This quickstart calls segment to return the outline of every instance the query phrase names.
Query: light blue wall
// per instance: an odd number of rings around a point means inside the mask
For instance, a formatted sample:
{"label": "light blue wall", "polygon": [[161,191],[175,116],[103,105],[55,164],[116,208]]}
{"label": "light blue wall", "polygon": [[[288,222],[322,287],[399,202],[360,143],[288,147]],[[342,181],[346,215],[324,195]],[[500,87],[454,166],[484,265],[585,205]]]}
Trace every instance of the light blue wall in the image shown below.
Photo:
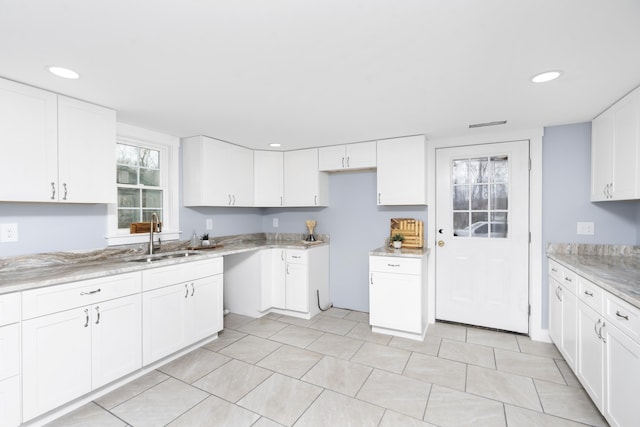
{"label": "light blue wall", "polygon": [[[352,172],[331,173],[329,179],[330,202],[327,208],[266,209],[263,218],[262,232],[275,232],[306,233],[306,219],[315,219],[317,223],[316,233],[331,235],[330,254],[330,297],[334,306],[369,312],[368,265],[368,254],[370,250],[383,246],[385,238],[389,235],[390,218],[414,218],[424,220],[426,231],[427,208],[403,206],[393,207],[379,207],[376,203],[376,171],[356,171]],[[279,218],[279,228],[272,227],[273,218]]]}
{"label": "light blue wall", "polygon": [[[180,228],[182,232],[181,239],[186,240],[190,239],[195,230],[199,236],[206,232],[209,233],[210,237],[215,239],[216,236],[240,234],[253,233],[260,232],[262,225],[261,208],[249,208],[201,207],[189,208],[181,207],[180,212]],[[213,225],[213,230],[206,230],[206,219],[212,219]]]}
{"label": "light blue wall", "polygon": [[[640,202],[635,201],[590,203],[591,137],[591,122],[545,128],[543,143],[543,219],[543,249],[549,242],[570,243],[615,244],[633,245],[640,244]],[[543,327],[547,327],[548,311],[547,266],[546,261],[543,265]],[[595,236],[576,235],[577,221],[595,222]]]}
{"label": "light blue wall", "polygon": [[57,251],[89,249],[106,247],[107,209],[106,205],[62,204],[33,203],[0,203],[0,223],[18,223],[18,242],[0,243],[0,257]]}

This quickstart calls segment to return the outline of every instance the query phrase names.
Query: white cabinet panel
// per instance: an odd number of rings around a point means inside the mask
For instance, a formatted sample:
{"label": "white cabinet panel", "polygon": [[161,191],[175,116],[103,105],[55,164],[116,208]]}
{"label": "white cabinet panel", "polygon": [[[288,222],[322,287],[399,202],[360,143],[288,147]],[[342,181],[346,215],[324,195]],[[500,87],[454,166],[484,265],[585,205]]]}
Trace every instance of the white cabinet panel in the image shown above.
{"label": "white cabinet panel", "polygon": [[58,201],[74,203],[116,203],[116,187],[115,183],[116,169],[115,161],[116,139],[116,112],[106,108],[58,95],[58,166],[59,170],[58,189]]}
{"label": "white cabinet panel", "polygon": [[274,207],[283,206],[284,202],[284,156],[282,152],[264,151],[254,151],[254,205],[264,207]]}
{"label": "white cabinet panel", "polygon": [[375,326],[421,334],[421,278],[417,275],[396,274],[390,273],[372,272],[370,279],[370,325]]}
{"label": "white cabinet panel", "polygon": [[372,168],[376,168],[376,141],[357,143],[344,145],[324,147],[319,148],[319,171],[333,171],[350,170]]}
{"label": "white cabinet panel", "polygon": [[0,327],[0,381],[20,373],[20,326],[19,322],[14,324]]}
{"label": "white cabinet panel", "polygon": [[186,300],[187,306],[185,310],[185,336],[187,345],[214,334],[223,329],[223,310],[222,306],[223,296],[223,277],[221,273],[217,275],[195,280],[189,284],[190,293]]}
{"label": "white cabinet panel", "polygon": [[304,150],[290,151],[284,153],[284,202],[285,206],[328,206],[328,173],[318,171],[318,148]]}
{"label": "white cabinet panel", "polygon": [[604,344],[602,338],[603,319],[599,314],[582,302],[578,303],[578,353],[577,376],[597,407],[602,411],[603,407],[604,377]]}
{"label": "white cabinet panel", "polygon": [[188,286],[184,284],[178,284],[143,293],[143,364],[146,365],[181,349],[185,341],[184,334],[185,311],[186,307],[184,301],[188,296]]}
{"label": "white cabinet panel", "polygon": [[92,321],[92,388],[95,389],[117,379],[142,367],[142,354],[141,295],[137,294],[126,297],[100,303],[91,307]]}
{"label": "white cabinet panel", "polygon": [[426,205],[427,201],[426,194],[426,143],[423,135],[377,141],[377,205]]}
{"label": "white cabinet panel", "polygon": [[28,320],[22,323],[23,352],[23,417],[26,421],[91,391],[91,334],[90,307],[74,309]]}
{"label": "white cabinet panel", "polygon": [[614,326],[609,324],[605,327],[606,353],[606,398],[604,406],[604,415],[611,426],[623,427],[636,425],[638,421],[638,396],[640,396],[640,344],[627,336]]}
{"label": "white cabinet panel", "polygon": [[576,369],[577,365],[578,339],[578,318],[577,310],[578,300],[575,294],[577,280],[574,273],[550,261],[549,268],[549,329],[550,337],[569,365],[572,369]]}
{"label": "white cabinet panel", "polygon": [[15,376],[8,379],[0,381],[0,425],[3,427],[17,427],[21,422],[20,387],[20,376]]}
{"label": "white cabinet panel", "polygon": [[57,197],[52,198],[52,185],[56,188],[58,180],[57,147],[57,98],[55,94],[0,78],[0,136],[3,152],[0,158],[0,200],[7,201],[48,202],[57,201]]}
{"label": "white cabinet panel", "polygon": [[9,324],[19,322],[21,318],[21,293],[16,292],[14,293],[0,295],[0,326]]}
{"label": "white cabinet panel", "polygon": [[183,151],[183,194],[185,206],[252,206],[254,194],[254,177],[253,152],[249,149],[203,136],[184,138],[181,143]]}
{"label": "white cabinet panel", "polygon": [[286,268],[286,309],[301,312],[309,312],[309,288],[308,267],[306,263],[287,263]]}

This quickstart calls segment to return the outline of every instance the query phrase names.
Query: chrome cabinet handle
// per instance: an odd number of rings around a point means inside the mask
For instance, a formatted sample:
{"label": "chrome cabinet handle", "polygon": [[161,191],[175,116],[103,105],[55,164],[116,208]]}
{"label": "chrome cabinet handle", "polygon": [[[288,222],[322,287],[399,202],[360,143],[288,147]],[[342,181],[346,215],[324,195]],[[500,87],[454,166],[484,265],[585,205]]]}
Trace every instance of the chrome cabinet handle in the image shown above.
{"label": "chrome cabinet handle", "polygon": [[100,323],[100,315],[99,306],[96,306],[95,309],[97,314],[97,318],[95,323],[96,325]]}
{"label": "chrome cabinet handle", "polygon": [[345,165],[345,159],[346,158],[342,157],[342,166],[344,169]]}
{"label": "chrome cabinet handle", "polygon": [[228,205],[231,206],[232,202],[231,194],[228,195],[229,200]]}
{"label": "chrome cabinet handle", "polygon": [[318,197],[316,194],[314,197],[314,205],[317,205],[318,203],[317,201]]}
{"label": "chrome cabinet handle", "polygon": [[390,267],[400,267],[400,264],[392,264],[388,263],[387,265]]}
{"label": "chrome cabinet handle", "polygon": [[84,326],[85,328],[88,327],[89,323],[89,311],[90,310],[86,309],[84,311],[86,319],[85,322]]}
{"label": "chrome cabinet handle", "polygon": [[604,344],[605,343],[606,345],[607,341],[605,337],[602,332],[603,328],[605,328],[606,324],[603,320],[602,325],[600,328],[600,336]]}
{"label": "chrome cabinet handle", "polygon": [[280,205],[283,206],[283,196],[280,196]]}
{"label": "chrome cabinet handle", "polygon": [[236,199],[235,195],[231,196],[233,197],[233,204],[235,207],[236,203]]}
{"label": "chrome cabinet handle", "polygon": [[97,289],[92,291],[86,292],[84,291],[80,292],[80,294],[81,296],[90,295],[101,292],[101,289],[99,288]]}
{"label": "chrome cabinet handle", "polygon": [[56,191],[55,184],[54,182],[51,182],[51,187],[52,191],[51,200],[55,200]]}
{"label": "chrome cabinet handle", "polygon": [[559,271],[555,268],[552,268],[551,271],[555,273],[555,272]]}
{"label": "chrome cabinet handle", "polygon": [[350,157],[347,157],[347,161],[346,163],[348,169],[350,166]]}
{"label": "chrome cabinet handle", "polygon": [[188,286],[185,282],[185,292],[186,290],[184,298],[187,298],[189,293],[188,288]]}
{"label": "chrome cabinet handle", "polygon": [[624,319],[628,321],[630,316],[626,315],[621,314],[617,309],[616,314],[616,316]]}
{"label": "chrome cabinet handle", "polygon": [[599,331],[598,327],[601,323],[601,319],[597,319],[599,320],[595,323],[594,324],[594,331],[596,335],[599,339],[602,339],[601,330],[601,328]]}
{"label": "chrome cabinet handle", "polygon": [[63,200],[67,201],[67,192],[68,194],[67,184],[65,183],[63,183],[63,189],[64,191],[63,196]]}
{"label": "chrome cabinet handle", "polygon": [[290,274],[289,269],[289,264],[287,264],[286,269],[286,274]]}
{"label": "chrome cabinet handle", "polygon": [[381,193],[378,193],[378,204],[381,204]]}
{"label": "chrome cabinet handle", "polygon": [[592,297],[594,296],[593,293],[585,290],[584,293],[586,295]]}
{"label": "chrome cabinet handle", "polygon": [[373,273],[371,273],[370,276],[370,284],[373,285]]}
{"label": "chrome cabinet handle", "polygon": [[292,255],[292,258],[296,259],[300,259],[302,257],[298,255]]}
{"label": "chrome cabinet handle", "polygon": [[568,277],[565,277],[564,280],[571,283],[572,281],[572,279]]}
{"label": "chrome cabinet handle", "polygon": [[284,250],[282,250],[281,253],[281,259],[283,262],[285,258],[284,257]]}
{"label": "chrome cabinet handle", "polygon": [[559,300],[562,301],[562,297],[561,295],[562,289],[563,288],[559,287],[557,289],[557,295]]}
{"label": "chrome cabinet handle", "polygon": [[195,292],[195,289],[193,281],[191,284],[192,289],[191,296],[193,296]]}

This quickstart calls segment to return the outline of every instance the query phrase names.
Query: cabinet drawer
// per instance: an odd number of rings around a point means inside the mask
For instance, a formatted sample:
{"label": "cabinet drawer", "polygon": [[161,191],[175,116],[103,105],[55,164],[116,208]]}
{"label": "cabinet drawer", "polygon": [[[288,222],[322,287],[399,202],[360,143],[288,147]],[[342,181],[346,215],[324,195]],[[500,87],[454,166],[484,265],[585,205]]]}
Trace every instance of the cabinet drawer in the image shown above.
{"label": "cabinet drawer", "polygon": [[562,283],[566,289],[575,295],[577,292],[577,277],[576,273],[566,268],[562,267],[562,280],[559,282]]}
{"label": "cabinet drawer", "polygon": [[17,323],[11,325],[0,327],[0,380],[19,374],[20,358],[20,325]]}
{"label": "cabinet drawer", "polygon": [[142,287],[143,291],[147,291],[164,287],[179,283],[223,273],[223,258],[219,257],[211,259],[193,262],[175,264],[169,266],[149,269],[142,272]]}
{"label": "cabinet drawer", "polygon": [[96,279],[81,281],[41,288],[23,292],[22,302],[23,308],[23,319],[29,319],[78,307],[133,294],[141,292],[141,278],[140,273],[126,273],[128,274],[117,275]]}
{"label": "cabinet drawer", "polygon": [[603,313],[603,290],[598,286],[581,277],[578,276],[578,292],[577,294],[580,300],[584,302],[599,313]]}
{"label": "cabinet drawer", "polygon": [[20,321],[20,293],[16,292],[17,293],[13,293],[2,295],[0,295],[0,326],[18,322]]}
{"label": "cabinet drawer", "polygon": [[553,277],[555,279],[560,283],[562,283],[564,278],[563,274],[564,268],[558,264],[558,263],[552,260],[549,260],[548,272],[549,276]]}
{"label": "cabinet drawer", "polygon": [[307,263],[307,259],[308,255],[306,250],[286,250],[286,262],[291,263]]}
{"label": "cabinet drawer", "polygon": [[633,306],[606,292],[604,306],[605,317],[613,324],[637,342],[640,343],[640,309]]}
{"label": "cabinet drawer", "polygon": [[421,265],[422,261],[419,259],[413,259],[397,257],[372,256],[370,259],[370,271],[383,272],[418,275],[421,274]]}

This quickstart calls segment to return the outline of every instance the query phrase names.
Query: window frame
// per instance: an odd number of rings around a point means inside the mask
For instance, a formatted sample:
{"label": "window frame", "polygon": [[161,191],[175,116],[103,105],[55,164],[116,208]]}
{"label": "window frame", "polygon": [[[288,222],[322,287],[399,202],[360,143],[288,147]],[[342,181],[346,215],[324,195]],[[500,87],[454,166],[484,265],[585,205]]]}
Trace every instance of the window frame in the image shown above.
{"label": "window frame", "polygon": [[[176,240],[180,239],[179,222],[179,146],[180,142],[179,138],[134,126],[121,123],[117,123],[116,143],[120,143],[130,145],[148,148],[160,151],[161,188],[163,189],[163,230],[158,236],[165,241]],[[148,234],[131,234],[127,229],[118,229],[118,214],[117,203],[108,205],[108,220],[106,240],[108,246],[148,242]],[[114,169],[117,162],[114,143]],[[115,175],[113,182],[117,192],[117,182]]]}

